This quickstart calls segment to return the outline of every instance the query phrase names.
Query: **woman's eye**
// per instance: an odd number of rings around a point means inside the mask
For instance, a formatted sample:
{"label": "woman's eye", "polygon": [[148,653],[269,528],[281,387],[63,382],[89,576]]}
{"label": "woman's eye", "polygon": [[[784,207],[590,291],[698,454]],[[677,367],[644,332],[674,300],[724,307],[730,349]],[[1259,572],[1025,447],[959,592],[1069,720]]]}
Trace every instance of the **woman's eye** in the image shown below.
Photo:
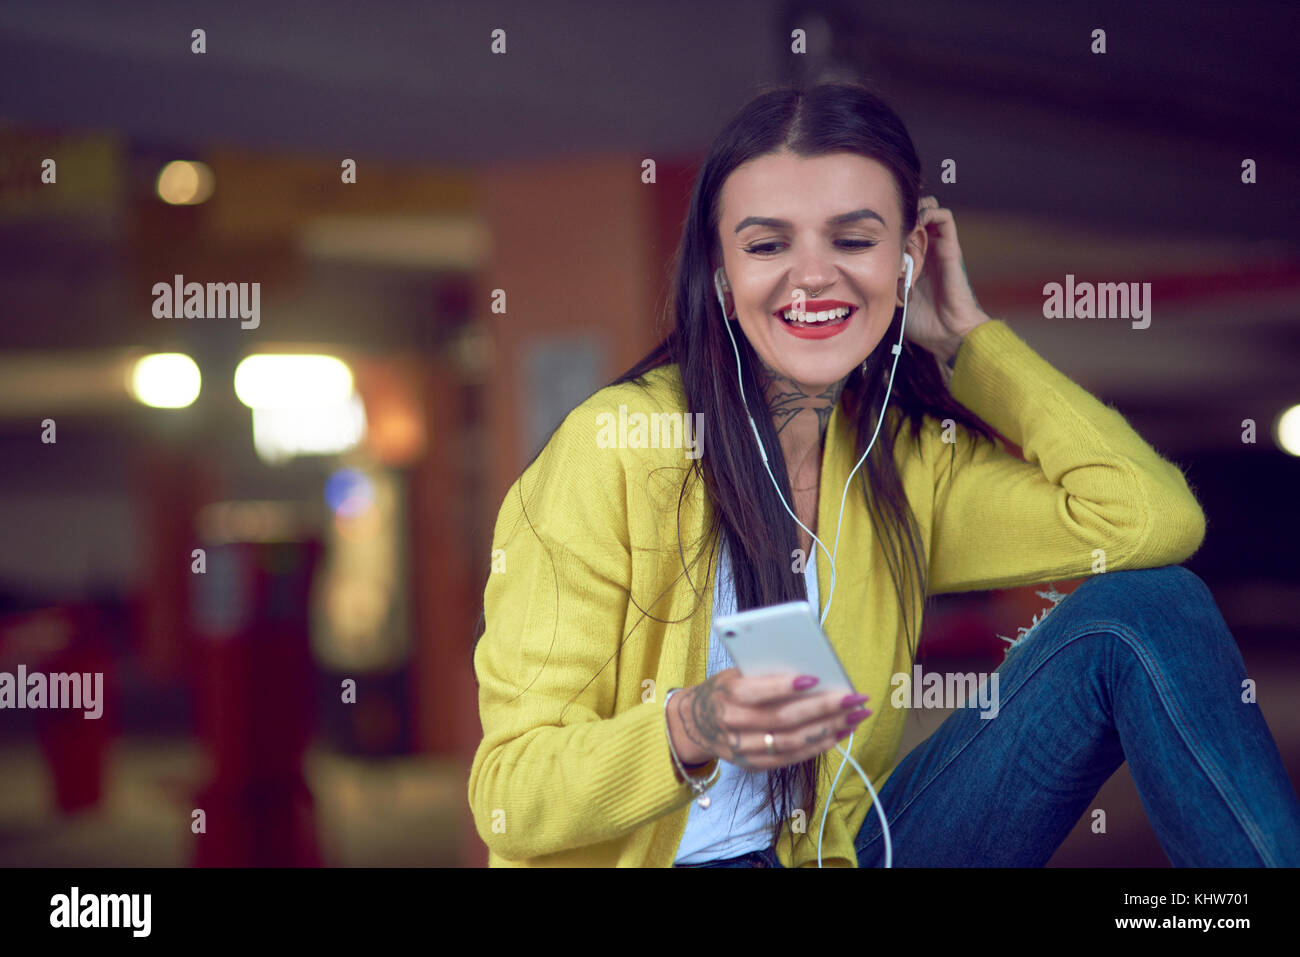
{"label": "woman's eye", "polygon": [[[769,242],[745,247],[746,252],[762,255],[766,255],[776,251],[776,247],[786,245],[779,242]],[[877,245],[877,241],[849,240],[844,240],[837,242],[842,248],[861,249],[870,248]]]}

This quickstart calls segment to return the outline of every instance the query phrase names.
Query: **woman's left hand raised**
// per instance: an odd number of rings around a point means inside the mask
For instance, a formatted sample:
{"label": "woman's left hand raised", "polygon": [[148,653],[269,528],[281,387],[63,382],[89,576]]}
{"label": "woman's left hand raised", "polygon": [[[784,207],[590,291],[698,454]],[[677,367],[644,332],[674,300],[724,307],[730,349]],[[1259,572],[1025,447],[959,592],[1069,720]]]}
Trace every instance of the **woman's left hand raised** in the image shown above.
{"label": "woman's left hand raised", "polygon": [[918,203],[918,224],[927,230],[929,241],[924,263],[914,277],[908,301],[906,337],[931,352],[943,363],[954,356],[963,337],[976,326],[989,319],[977,302],[966,275],[952,210],[940,207],[936,196],[923,196]]}

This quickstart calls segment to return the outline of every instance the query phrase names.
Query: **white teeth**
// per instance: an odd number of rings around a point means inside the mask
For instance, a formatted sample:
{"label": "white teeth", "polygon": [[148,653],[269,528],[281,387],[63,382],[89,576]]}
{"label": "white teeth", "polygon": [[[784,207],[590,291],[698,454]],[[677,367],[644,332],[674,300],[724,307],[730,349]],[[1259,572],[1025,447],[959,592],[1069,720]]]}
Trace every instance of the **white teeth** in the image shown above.
{"label": "white teeth", "polygon": [[787,321],[796,319],[808,323],[824,322],[841,318],[848,315],[851,310],[847,307],[840,307],[836,309],[799,315],[793,310],[785,310],[782,314]]}

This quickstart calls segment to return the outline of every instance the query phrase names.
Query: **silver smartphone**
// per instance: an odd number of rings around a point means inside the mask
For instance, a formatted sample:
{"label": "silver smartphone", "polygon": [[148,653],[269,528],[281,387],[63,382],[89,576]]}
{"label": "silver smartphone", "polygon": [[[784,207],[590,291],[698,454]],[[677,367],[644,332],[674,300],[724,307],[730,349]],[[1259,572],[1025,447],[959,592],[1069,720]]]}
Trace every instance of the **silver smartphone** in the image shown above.
{"label": "silver smartphone", "polygon": [[793,601],[788,603],[749,610],[716,618],[712,625],[715,638],[722,641],[744,677],[755,677],[783,673],[815,676],[820,680],[808,691],[812,693],[840,690],[854,694],[854,688],[822,627],[812,606],[808,601]]}

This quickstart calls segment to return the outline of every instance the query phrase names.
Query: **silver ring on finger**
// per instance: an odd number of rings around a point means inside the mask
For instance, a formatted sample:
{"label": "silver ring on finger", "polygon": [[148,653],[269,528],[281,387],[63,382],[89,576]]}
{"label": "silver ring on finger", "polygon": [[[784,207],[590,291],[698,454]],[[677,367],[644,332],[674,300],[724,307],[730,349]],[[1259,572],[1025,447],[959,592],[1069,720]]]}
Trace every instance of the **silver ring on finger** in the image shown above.
{"label": "silver ring on finger", "polygon": [[766,749],[769,755],[775,754],[774,741],[773,735],[769,732],[764,734],[764,741]]}

